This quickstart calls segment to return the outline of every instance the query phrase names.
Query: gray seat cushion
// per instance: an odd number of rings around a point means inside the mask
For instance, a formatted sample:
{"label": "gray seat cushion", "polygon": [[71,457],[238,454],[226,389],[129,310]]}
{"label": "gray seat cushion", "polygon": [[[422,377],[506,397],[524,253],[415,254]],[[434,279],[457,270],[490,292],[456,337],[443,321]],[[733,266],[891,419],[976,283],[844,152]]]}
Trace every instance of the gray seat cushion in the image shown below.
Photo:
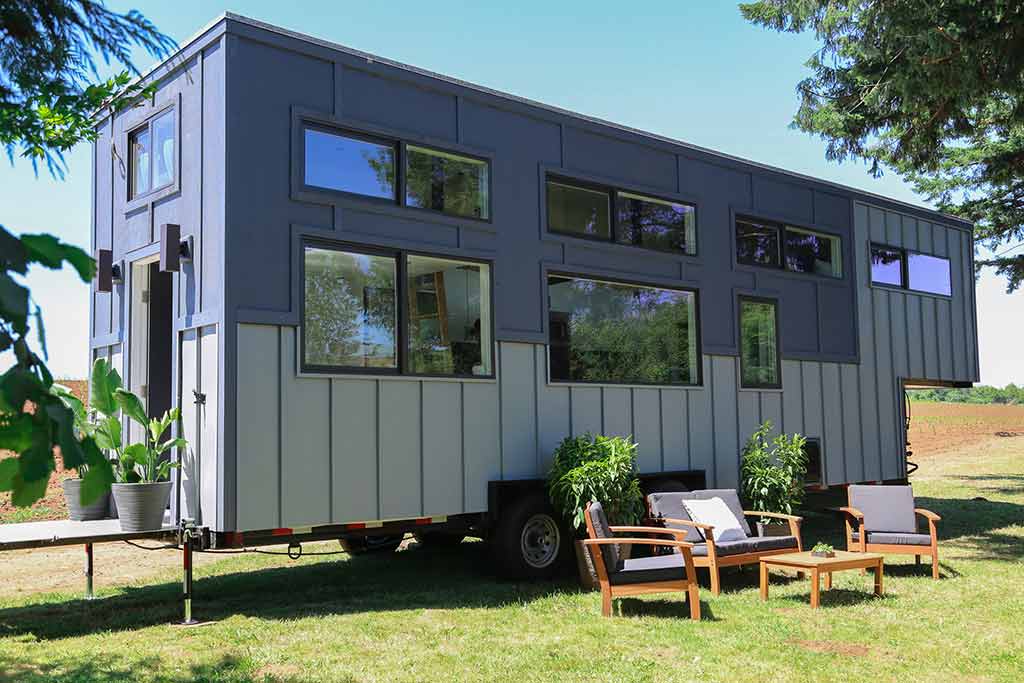
{"label": "gray seat cushion", "polygon": [[865,529],[871,531],[897,532],[914,534],[917,530],[912,488],[908,486],[862,485],[852,485],[848,487],[849,505],[863,512]]}
{"label": "gray seat cushion", "polygon": [[[931,546],[931,538],[929,534],[910,533],[898,532],[877,532],[867,531],[867,543],[882,544],[904,545],[927,546]],[[859,532],[853,532],[852,536],[853,542],[859,542]]]}
{"label": "gray seat cushion", "polygon": [[[613,538],[607,518],[600,503],[592,502],[587,509],[597,538]],[[606,544],[600,546],[604,561],[606,570],[609,575],[621,571],[623,567],[623,561],[617,544]]]}
{"label": "gray seat cushion", "polygon": [[[791,549],[795,552],[798,548],[797,538],[793,536],[778,536],[758,537],[754,536],[744,540],[715,543],[716,556],[724,556],[774,550]],[[692,552],[693,556],[707,556],[707,543],[693,545]]]}
{"label": "gray seat cushion", "polygon": [[[743,513],[743,509],[735,489],[708,489],[688,492],[675,492],[653,493],[648,495],[648,500],[651,516],[655,518],[671,518],[687,520],[692,520],[683,504],[683,500],[706,500],[717,497],[721,498],[733,513],[739,522],[740,526],[749,538],[752,534],[751,529]],[[697,529],[680,525],[666,525],[673,528],[686,529],[687,534],[684,540],[694,543],[700,543],[705,540]]]}
{"label": "gray seat cushion", "polygon": [[621,571],[609,575],[609,582],[613,585],[631,584],[666,581],[676,581],[686,579],[685,568],[682,556],[678,554],[631,559],[625,560]]}

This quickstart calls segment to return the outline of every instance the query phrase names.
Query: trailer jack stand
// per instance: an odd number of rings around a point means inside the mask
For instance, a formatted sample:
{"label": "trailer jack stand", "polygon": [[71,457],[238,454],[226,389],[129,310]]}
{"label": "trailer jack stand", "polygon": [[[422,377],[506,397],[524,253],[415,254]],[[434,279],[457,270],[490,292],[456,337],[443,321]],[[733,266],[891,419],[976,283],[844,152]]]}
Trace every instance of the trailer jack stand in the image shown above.
{"label": "trailer jack stand", "polygon": [[193,576],[192,572],[193,558],[193,544],[198,540],[195,527],[183,522],[181,535],[182,547],[183,571],[183,595],[184,617],[180,624],[186,626],[195,625],[199,623],[192,615],[192,590]]}
{"label": "trailer jack stand", "polygon": [[85,583],[85,593],[84,598],[87,600],[95,600],[93,578],[94,580],[93,551],[93,543],[85,543],[85,563],[84,567]]}

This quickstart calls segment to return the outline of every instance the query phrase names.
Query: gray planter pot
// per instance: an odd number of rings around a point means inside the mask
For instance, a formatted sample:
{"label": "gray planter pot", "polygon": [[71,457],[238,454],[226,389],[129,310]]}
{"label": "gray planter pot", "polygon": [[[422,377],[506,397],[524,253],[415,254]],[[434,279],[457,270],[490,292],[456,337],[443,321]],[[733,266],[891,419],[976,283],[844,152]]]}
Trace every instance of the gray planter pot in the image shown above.
{"label": "gray planter pot", "polygon": [[771,536],[786,536],[790,535],[790,527],[786,522],[778,523],[770,523],[766,524],[761,522],[757,522],[758,535],[762,537]]}
{"label": "gray planter pot", "polygon": [[172,487],[172,481],[150,483],[116,483],[112,485],[112,491],[116,504],[121,530],[127,532],[158,530],[162,527],[164,513],[168,504]]}
{"label": "gray planter pot", "polygon": [[82,479],[65,479],[62,483],[65,499],[71,520],[78,521],[98,520],[107,518],[109,504],[109,493],[104,493],[89,505],[82,505],[80,497]]}

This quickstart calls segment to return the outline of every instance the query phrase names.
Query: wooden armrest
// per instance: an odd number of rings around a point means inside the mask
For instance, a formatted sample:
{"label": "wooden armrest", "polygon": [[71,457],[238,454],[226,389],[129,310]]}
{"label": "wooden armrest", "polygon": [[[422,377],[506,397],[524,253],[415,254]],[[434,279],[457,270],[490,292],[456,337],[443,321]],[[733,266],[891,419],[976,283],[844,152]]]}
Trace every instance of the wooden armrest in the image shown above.
{"label": "wooden armrest", "polygon": [[583,545],[607,545],[611,544],[622,545],[647,545],[677,547],[683,549],[688,549],[692,548],[693,544],[685,541],[673,541],[661,539],[637,538],[589,538],[582,541]]}
{"label": "wooden armrest", "polygon": [[713,531],[713,525],[698,523],[691,520],[687,520],[671,518],[663,518],[660,520],[666,523],[678,524],[699,529],[700,530],[709,532]]}
{"label": "wooden armrest", "polygon": [[846,506],[844,507],[840,507],[838,510],[849,515],[859,520],[863,520],[864,516],[862,512],[855,508]]}
{"label": "wooden armrest", "polygon": [[919,515],[932,522],[936,522],[941,520],[940,516],[928,510],[919,508],[915,508],[914,512]]}
{"label": "wooden armrest", "polygon": [[677,537],[685,536],[686,532],[682,530],[659,527],[635,526],[609,526],[610,530],[614,533],[647,533],[667,535],[671,535]]}
{"label": "wooden armrest", "polygon": [[792,521],[802,521],[803,517],[789,514],[755,511],[743,511],[745,516],[755,516],[780,519]]}

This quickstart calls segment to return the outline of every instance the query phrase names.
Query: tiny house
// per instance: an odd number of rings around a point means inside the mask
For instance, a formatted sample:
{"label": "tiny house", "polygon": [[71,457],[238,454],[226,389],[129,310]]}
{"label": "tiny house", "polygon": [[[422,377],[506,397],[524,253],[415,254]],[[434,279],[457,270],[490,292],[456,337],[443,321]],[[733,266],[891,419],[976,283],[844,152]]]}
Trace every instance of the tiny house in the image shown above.
{"label": "tiny house", "polygon": [[93,244],[102,266],[91,297],[90,356],[109,358],[154,413],[180,405],[187,440],[172,513],[203,525],[218,548],[276,538],[342,538],[353,548],[390,547],[393,537],[414,529],[426,540],[475,534],[492,540],[499,563],[514,574],[544,574],[567,546],[540,486],[553,450],[564,436],[588,432],[634,436],[645,486],[737,486],[741,445],[762,420],[808,437],[813,479],[822,486],[906,479],[905,386],[965,386],[979,380],[971,225],[957,218],[544,105],[227,13],[144,76],[158,87],[150,101],[99,121],[94,153]]}

